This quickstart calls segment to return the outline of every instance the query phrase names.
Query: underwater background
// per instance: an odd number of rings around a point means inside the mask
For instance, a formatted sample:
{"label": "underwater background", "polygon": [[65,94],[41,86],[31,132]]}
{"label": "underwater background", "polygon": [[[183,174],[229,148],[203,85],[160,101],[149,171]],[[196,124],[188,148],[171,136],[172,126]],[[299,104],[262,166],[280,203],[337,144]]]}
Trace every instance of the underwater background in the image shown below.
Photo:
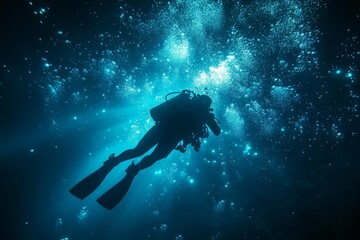
{"label": "underwater background", "polygon": [[[360,166],[359,115],[360,93],[359,75],[360,57],[360,9],[351,0],[256,0],[88,1],[17,1],[0,2],[1,33],[0,44],[0,133],[1,239],[54,239],[58,240],[97,239],[170,239],[174,240],[207,239],[359,239],[360,205]],[[69,189],[101,165],[111,153],[119,153],[133,146],[154,123],[149,114],[151,108],[163,102],[166,94],[184,89],[207,93],[213,100],[214,113],[221,122],[222,135],[205,138],[198,153],[189,147],[185,154],[175,151],[137,176],[124,200],[110,212],[97,204],[96,199],[123,177],[130,161],[117,166],[94,193],[82,201],[71,195]]]}

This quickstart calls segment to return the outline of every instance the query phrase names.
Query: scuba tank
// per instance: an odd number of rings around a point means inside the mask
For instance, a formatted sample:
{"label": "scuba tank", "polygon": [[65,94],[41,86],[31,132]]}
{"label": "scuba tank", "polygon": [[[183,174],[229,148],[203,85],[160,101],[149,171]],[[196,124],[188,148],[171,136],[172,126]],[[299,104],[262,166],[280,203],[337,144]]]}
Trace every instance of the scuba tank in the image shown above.
{"label": "scuba tank", "polygon": [[[182,113],[186,111],[192,98],[194,97],[195,93],[191,91],[187,90],[183,90],[182,92],[174,92],[170,93],[165,96],[165,102],[155,107],[150,110],[150,114],[153,120],[157,122],[159,122],[170,118]],[[173,94],[178,94],[178,95],[170,99],[167,97]]]}

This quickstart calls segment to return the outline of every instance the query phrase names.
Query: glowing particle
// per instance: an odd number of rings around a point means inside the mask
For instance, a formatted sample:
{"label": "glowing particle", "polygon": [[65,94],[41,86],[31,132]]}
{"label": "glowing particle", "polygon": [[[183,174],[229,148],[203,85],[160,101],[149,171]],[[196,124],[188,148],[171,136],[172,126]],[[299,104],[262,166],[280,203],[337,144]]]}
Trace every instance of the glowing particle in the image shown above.
{"label": "glowing particle", "polygon": [[275,103],[276,102],[278,104],[283,106],[286,107],[290,105],[291,101],[296,100],[296,99],[292,97],[294,94],[294,89],[291,87],[275,86],[275,85],[271,87],[271,96]]}
{"label": "glowing particle", "polygon": [[171,47],[171,52],[172,56],[177,58],[180,59],[184,59],[188,57],[189,55],[189,45],[187,41],[186,41],[179,44],[175,44],[172,46]]}
{"label": "glowing particle", "polygon": [[245,149],[243,151],[244,154],[249,155],[250,155],[250,152],[252,148],[251,148],[250,144],[246,144]]}
{"label": "glowing particle", "polygon": [[177,235],[179,236],[176,236],[175,240],[183,240],[183,239],[182,235]]}
{"label": "glowing particle", "polygon": [[59,35],[62,35],[64,33],[61,31],[57,31],[58,36]]}
{"label": "glowing particle", "polygon": [[63,221],[62,218],[58,218],[56,221],[56,224],[57,226],[62,225]]}
{"label": "glowing particle", "polygon": [[229,81],[230,79],[230,73],[226,61],[222,61],[218,66],[219,67],[209,67],[211,79],[213,80],[212,82],[216,85],[220,85],[225,83]]}
{"label": "glowing particle", "polygon": [[81,221],[88,217],[89,213],[89,211],[85,205],[83,208],[82,206],[82,208],[77,216],[80,221]]}
{"label": "glowing particle", "polygon": [[336,70],[336,74],[339,74],[337,75],[341,74],[341,70]]}
{"label": "glowing particle", "polygon": [[352,78],[353,74],[351,72],[347,72],[349,73],[346,73],[346,77],[348,78]]}
{"label": "glowing particle", "polygon": [[189,176],[188,175],[187,180],[190,184],[193,184],[194,183],[194,179]]}
{"label": "glowing particle", "polygon": [[228,58],[227,59],[231,61],[235,60],[235,56],[231,55],[230,55],[226,57]]}
{"label": "glowing particle", "polygon": [[216,205],[215,203],[214,210],[217,212],[223,212],[225,208],[226,201],[224,200],[219,201]]}
{"label": "glowing particle", "polygon": [[30,151],[32,154],[35,150],[34,149],[30,149]]}
{"label": "glowing particle", "polygon": [[170,35],[166,41],[165,49],[164,49],[166,54],[170,57],[169,61],[172,60],[179,61],[186,60],[189,56],[189,41],[185,38],[185,34],[181,34],[177,36],[176,35],[178,34],[173,34],[175,35]]}
{"label": "glowing particle", "polygon": [[101,59],[100,62],[100,67],[102,71],[104,76],[107,79],[109,79],[113,78],[116,74],[118,67],[115,61],[114,61],[107,59]]}
{"label": "glowing particle", "polygon": [[46,12],[45,8],[40,8],[39,12],[40,14],[44,14]]}
{"label": "glowing particle", "polygon": [[107,111],[104,109],[102,109],[102,113],[105,113]]}
{"label": "glowing particle", "polygon": [[49,68],[50,66],[50,64],[48,63],[44,63],[44,67]]}
{"label": "glowing particle", "polygon": [[279,65],[283,68],[287,67],[288,64],[287,64],[285,60],[280,60],[279,63]]}
{"label": "glowing particle", "polygon": [[157,170],[156,172],[155,170],[155,175],[159,175],[162,174],[162,170]]}
{"label": "glowing particle", "polygon": [[167,229],[167,225],[165,224],[161,224],[160,229],[162,231],[166,231]]}
{"label": "glowing particle", "polygon": [[61,240],[69,240],[69,238],[67,237],[63,238],[59,239]]}

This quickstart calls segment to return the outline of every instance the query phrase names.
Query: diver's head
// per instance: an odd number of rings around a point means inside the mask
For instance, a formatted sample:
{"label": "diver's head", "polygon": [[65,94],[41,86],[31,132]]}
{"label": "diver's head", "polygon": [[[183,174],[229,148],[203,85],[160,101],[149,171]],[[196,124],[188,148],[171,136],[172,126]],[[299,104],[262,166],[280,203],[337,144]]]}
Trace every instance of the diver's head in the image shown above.
{"label": "diver's head", "polygon": [[198,98],[200,102],[201,102],[209,108],[210,108],[210,107],[212,103],[212,99],[207,95],[203,94],[204,95],[200,95]]}

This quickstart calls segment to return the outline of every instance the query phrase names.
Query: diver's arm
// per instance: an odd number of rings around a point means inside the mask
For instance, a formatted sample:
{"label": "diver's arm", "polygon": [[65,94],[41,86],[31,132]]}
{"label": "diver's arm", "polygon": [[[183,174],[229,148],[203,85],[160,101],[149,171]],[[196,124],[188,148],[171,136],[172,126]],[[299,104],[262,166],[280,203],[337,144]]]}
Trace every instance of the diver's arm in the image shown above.
{"label": "diver's arm", "polygon": [[216,123],[214,114],[210,113],[208,118],[206,122],[206,124],[216,136],[219,136],[221,132],[221,130],[218,124]]}

